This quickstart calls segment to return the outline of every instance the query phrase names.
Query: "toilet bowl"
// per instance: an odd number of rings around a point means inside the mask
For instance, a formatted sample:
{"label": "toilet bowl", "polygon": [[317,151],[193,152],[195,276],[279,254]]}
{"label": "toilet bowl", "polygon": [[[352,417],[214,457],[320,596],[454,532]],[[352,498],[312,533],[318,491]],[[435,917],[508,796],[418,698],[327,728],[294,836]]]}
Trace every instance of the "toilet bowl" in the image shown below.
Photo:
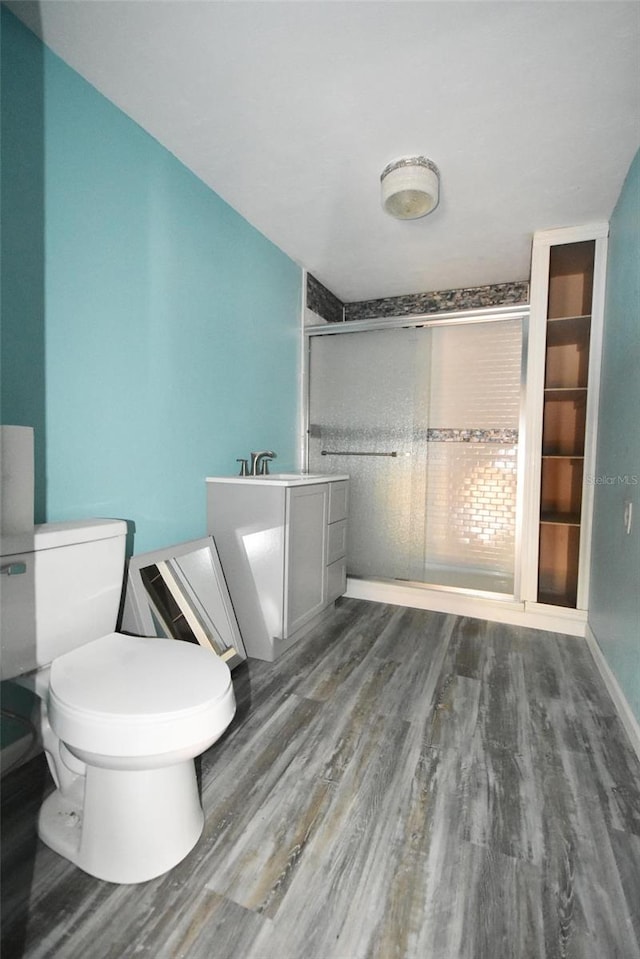
{"label": "toilet bowl", "polygon": [[[95,877],[118,883],[137,883],[160,875],[184,858],[199,838],[204,823],[193,759],[216,742],[234,716],[235,702],[228,665],[202,647],[167,639],[130,637],[115,632],[60,657],[51,666],[46,707],[50,730],[44,744],[58,773],[62,762],[65,770],[54,793],[43,803],[39,818],[39,835],[49,846]],[[80,786],[84,796],[76,795]]]}
{"label": "toilet bowl", "polygon": [[3,591],[1,679],[20,677],[41,697],[41,729],[43,745],[56,788],[41,805],[38,833],[46,844],[92,876],[116,883],[139,883],[159,876],[180,862],[198,841],[204,822],[193,759],[217,741],[234,717],[235,701],[229,666],[207,648],[179,640],[129,636],[108,630],[114,628],[122,585],[125,524],[119,521],[94,520],[82,523],[48,524],[36,528],[28,548],[8,553],[3,542],[3,567],[13,570]]}

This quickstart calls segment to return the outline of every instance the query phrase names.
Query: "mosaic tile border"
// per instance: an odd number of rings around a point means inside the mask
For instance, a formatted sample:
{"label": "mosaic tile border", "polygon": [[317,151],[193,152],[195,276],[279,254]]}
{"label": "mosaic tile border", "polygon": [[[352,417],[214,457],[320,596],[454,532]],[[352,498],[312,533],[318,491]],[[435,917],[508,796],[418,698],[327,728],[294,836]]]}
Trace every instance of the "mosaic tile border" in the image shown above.
{"label": "mosaic tile border", "polygon": [[[513,446],[518,444],[519,432],[517,428],[466,429],[438,428],[415,429],[409,441],[413,443],[433,442],[478,444],[485,443]],[[350,449],[357,440],[357,433],[351,427],[324,427],[320,424],[310,423],[308,429],[309,438],[323,440],[331,444],[346,444]],[[379,428],[373,427],[367,431],[371,444],[393,444],[398,438],[395,428]]]}
{"label": "mosaic tile border", "polygon": [[409,316],[418,314],[477,309],[496,306],[515,305],[526,305],[529,301],[529,285],[527,281],[520,281],[484,286],[406,295],[348,303],[344,306],[344,320],[350,321],[384,317]]}
{"label": "mosaic tile border", "polygon": [[496,443],[504,445],[518,445],[518,429],[450,429],[428,428],[427,433],[427,442],[488,443]]}
{"label": "mosaic tile border", "polygon": [[344,318],[344,305],[341,300],[325,287],[311,274],[307,272],[306,297],[306,307],[329,322],[343,322]]}

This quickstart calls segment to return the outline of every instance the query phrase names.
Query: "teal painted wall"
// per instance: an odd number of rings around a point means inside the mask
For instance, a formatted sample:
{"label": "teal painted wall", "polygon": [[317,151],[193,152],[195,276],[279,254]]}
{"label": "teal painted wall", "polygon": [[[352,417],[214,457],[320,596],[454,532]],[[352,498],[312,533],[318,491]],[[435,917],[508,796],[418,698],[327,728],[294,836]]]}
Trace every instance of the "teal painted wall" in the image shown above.
{"label": "teal painted wall", "polygon": [[43,47],[32,34],[20,28],[14,40],[16,21],[1,8],[0,27],[2,39],[0,50],[0,140],[2,146],[0,169],[0,255],[1,273],[0,296],[0,400],[3,423],[33,426],[35,430],[35,454],[36,464],[35,509],[36,521],[43,522],[46,511],[46,445],[44,302],[44,173],[43,130],[44,126]]}
{"label": "teal painted wall", "polygon": [[3,296],[3,362],[10,373],[3,388],[3,422],[34,424],[41,450],[37,468],[42,498],[38,519],[51,521],[96,516],[119,516],[135,522],[134,552],[142,552],[205,534],[205,475],[235,472],[235,458],[266,447],[276,451],[280,470],[296,464],[299,379],[301,270],[158,143],[40,43],[7,10],[2,10],[3,113],[8,110],[10,135],[3,143],[3,202],[13,203],[3,239],[13,280]]}
{"label": "teal painted wall", "polygon": [[[610,230],[599,419],[594,515],[589,624],[636,717],[640,720],[640,328],[640,150],[632,164],[610,223]],[[633,503],[633,528],[630,536],[625,533],[623,522],[624,503],[627,499]]]}

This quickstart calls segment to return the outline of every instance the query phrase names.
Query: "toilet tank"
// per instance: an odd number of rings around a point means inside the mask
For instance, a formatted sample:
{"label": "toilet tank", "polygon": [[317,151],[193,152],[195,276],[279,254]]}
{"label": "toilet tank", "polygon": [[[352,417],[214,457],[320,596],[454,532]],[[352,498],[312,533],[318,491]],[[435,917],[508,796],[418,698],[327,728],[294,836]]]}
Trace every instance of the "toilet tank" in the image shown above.
{"label": "toilet tank", "polygon": [[123,583],[127,523],[120,520],[94,519],[80,521],[35,525],[33,534],[2,539],[0,590],[0,678],[7,679],[49,664],[58,656],[115,630]]}

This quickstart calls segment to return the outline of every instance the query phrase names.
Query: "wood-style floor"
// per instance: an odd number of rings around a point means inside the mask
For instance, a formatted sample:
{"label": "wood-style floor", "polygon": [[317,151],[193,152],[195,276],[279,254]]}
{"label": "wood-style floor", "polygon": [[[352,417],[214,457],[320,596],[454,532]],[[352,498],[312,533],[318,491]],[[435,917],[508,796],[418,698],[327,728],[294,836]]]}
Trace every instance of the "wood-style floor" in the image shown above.
{"label": "wood-style floor", "polygon": [[206,822],[204,834],[192,853],[167,876],[138,886],[116,886],[91,878],[49,850],[35,836],[34,819],[49,777],[39,757],[4,780],[4,958],[109,959],[471,959],[640,959],[640,768],[583,640],[428,612],[343,599],[323,624],[273,665],[252,660],[234,673],[239,713],[224,738],[201,758],[201,780]]}

